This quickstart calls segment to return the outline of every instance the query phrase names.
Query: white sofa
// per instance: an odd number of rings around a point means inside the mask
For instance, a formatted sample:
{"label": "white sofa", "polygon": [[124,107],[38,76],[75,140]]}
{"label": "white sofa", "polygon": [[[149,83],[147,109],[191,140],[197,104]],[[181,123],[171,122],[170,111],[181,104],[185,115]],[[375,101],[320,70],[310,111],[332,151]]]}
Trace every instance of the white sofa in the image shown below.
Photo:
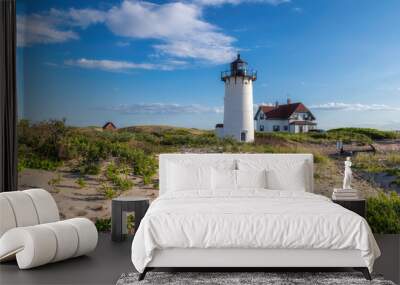
{"label": "white sofa", "polygon": [[0,262],[16,259],[20,269],[27,269],[62,260],[83,255],[94,250],[96,247],[98,239],[98,233],[94,223],[85,218],[76,218],[60,221],[58,208],[51,194],[42,189],[29,189],[29,190],[0,193]]}

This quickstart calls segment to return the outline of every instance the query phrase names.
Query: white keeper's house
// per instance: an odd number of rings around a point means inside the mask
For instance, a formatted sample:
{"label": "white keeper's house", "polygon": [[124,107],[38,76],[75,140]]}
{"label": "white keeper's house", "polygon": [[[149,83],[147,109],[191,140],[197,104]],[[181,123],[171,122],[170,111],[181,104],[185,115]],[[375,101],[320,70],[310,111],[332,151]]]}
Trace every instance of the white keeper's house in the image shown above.
{"label": "white keeper's house", "polygon": [[289,98],[286,104],[279,105],[277,102],[274,106],[260,105],[256,113],[254,119],[255,121],[256,131],[263,132],[281,132],[300,133],[304,133],[316,128],[317,125],[315,116],[311,112],[303,103],[291,103]]}

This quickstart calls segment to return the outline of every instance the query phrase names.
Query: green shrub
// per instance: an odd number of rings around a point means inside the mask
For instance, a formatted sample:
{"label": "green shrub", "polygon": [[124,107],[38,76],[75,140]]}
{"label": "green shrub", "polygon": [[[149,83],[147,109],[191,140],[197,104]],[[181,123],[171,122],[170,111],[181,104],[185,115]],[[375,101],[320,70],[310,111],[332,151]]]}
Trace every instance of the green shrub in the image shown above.
{"label": "green shrub", "polygon": [[142,150],[128,147],[121,145],[115,145],[113,151],[113,155],[120,158],[121,162],[125,164],[133,166],[133,170],[136,175],[142,176],[145,184],[150,183],[151,179],[156,173],[158,168],[158,164],[156,160],[153,155],[149,155],[145,154]]}
{"label": "green shrub", "polygon": [[382,172],[385,170],[385,166],[383,162],[379,157],[380,156],[370,153],[359,153],[354,157],[353,158],[353,166],[354,168],[363,170],[368,172],[375,173]]}
{"label": "green shrub", "polygon": [[85,187],[86,187],[87,184],[86,184],[85,180],[81,177],[79,177],[75,182],[81,189]]}
{"label": "green shrub", "polygon": [[398,154],[394,153],[383,153],[379,154],[363,153],[358,153],[353,159],[354,165],[353,163],[354,168],[362,170],[371,173],[386,173],[400,179],[400,162]]}
{"label": "green shrub", "polygon": [[117,166],[113,163],[108,164],[105,170],[105,174],[106,178],[111,179],[115,176],[119,174]]}
{"label": "green shrub", "polygon": [[289,142],[312,143],[318,143],[324,140],[328,139],[328,137],[326,133],[296,133],[280,132],[264,133],[256,132],[255,134],[256,138],[256,142],[259,141],[274,141]]}
{"label": "green shrub", "polygon": [[281,132],[265,133],[255,132],[256,142],[270,141],[309,143],[333,142],[341,139],[345,143],[353,143],[369,144],[373,142],[373,140],[386,139],[392,139],[397,138],[400,136],[392,131],[382,131],[374,129],[364,128],[339,128],[335,129],[332,129],[324,133],[293,133]]}
{"label": "green shrub", "polygon": [[98,175],[100,172],[101,168],[99,163],[91,162],[92,163],[87,163],[80,166],[78,170],[79,170],[80,174],[85,175]]}
{"label": "green shrub", "polygon": [[118,193],[109,186],[105,184],[104,183],[101,187],[102,190],[105,197],[109,199],[110,199],[114,198],[118,196]]}
{"label": "green shrub", "polygon": [[133,183],[132,181],[128,179],[124,179],[120,177],[117,177],[112,181],[118,190],[124,191],[128,190],[133,187]]}
{"label": "green shrub", "polygon": [[318,164],[325,164],[329,162],[329,157],[320,153],[316,152],[313,153],[314,158],[314,162]]}
{"label": "green shrub", "polygon": [[153,156],[150,156],[142,154],[138,154],[135,161],[134,166],[134,172],[137,174],[142,176],[144,184],[148,184],[151,182],[151,178],[156,174],[158,168],[158,164],[156,160]]}
{"label": "green shrub", "polygon": [[139,141],[151,144],[159,144],[160,142],[160,140],[158,136],[154,134],[144,133],[136,133],[134,136],[135,139]]}
{"label": "green shrub", "polygon": [[111,218],[107,218],[103,219],[99,218],[101,219],[96,219],[95,224],[96,227],[98,231],[110,231],[111,229]]}
{"label": "green shrub", "polygon": [[134,232],[135,222],[135,216],[131,214],[130,214],[128,215],[127,216],[127,229],[129,234],[132,234]]}
{"label": "green shrub", "polygon": [[398,177],[391,183],[398,186],[400,186],[400,177]]}
{"label": "green shrub", "polygon": [[387,163],[392,166],[400,166],[400,153],[396,152],[391,152],[387,154]]}
{"label": "green shrub", "polygon": [[17,170],[18,172],[22,172],[26,167],[23,161],[19,160],[18,161]]}
{"label": "green shrub", "polygon": [[337,135],[339,139],[340,137],[351,140],[352,141],[359,140],[370,143],[372,140],[389,139],[394,139],[398,137],[398,133],[397,135],[396,132],[390,131],[385,131],[369,128],[338,128],[336,129],[332,129],[328,131],[329,136],[330,135]]}
{"label": "green shrub", "polygon": [[391,175],[394,176],[396,176],[400,178],[400,168],[390,168],[386,169],[386,172]]}
{"label": "green shrub", "polygon": [[400,234],[400,196],[396,192],[392,192],[389,194],[381,193],[376,197],[368,198],[367,203],[367,220],[371,228],[374,233],[383,234]]}
{"label": "green shrub", "polygon": [[[129,172],[131,171],[130,168],[125,165],[119,168],[113,163],[110,163],[106,168],[105,174],[106,178],[114,184],[118,189],[123,191],[128,190],[133,186],[133,183],[128,177]],[[123,178],[120,176],[122,175],[126,176]]]}
{"label": "green shrub", "polygon": [[66,136],[68,132],[68,128],[65,124],[65,120],[53,120],[45,121],[32,125],[30,125],[29,121],[21,120],[18,125],[18,144],[26,146],[34,152],[38,157],[43,158],[54,161],[58,161],[59,157],[60,143],[65,136]]}
{"label": "green shrub", "polygon": [[57,174],[57,175],[48,181],[48,185],[51,186],[55,186],[61,183],[62,178],[60,174]]}
{"label": "green shrub", "polygon": [[38,169],[47,170],[52,171],[58,169],[56,168],[62,165],[61,161],[56,161],[48,159],[42,159],[37,156],[33,154],[30,155],[25,157],[20,157],[19,160],[19,169],[21,170],[25,168]]}

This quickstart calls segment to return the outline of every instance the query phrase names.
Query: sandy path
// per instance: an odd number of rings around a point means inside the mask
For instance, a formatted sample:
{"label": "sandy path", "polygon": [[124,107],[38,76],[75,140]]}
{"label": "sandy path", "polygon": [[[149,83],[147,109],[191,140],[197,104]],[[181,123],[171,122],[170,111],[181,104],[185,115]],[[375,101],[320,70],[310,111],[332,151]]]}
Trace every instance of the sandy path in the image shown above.
{"label": "sandy path", "polygon": [[[101,185],[97,176],[85,176],[86,186],[82,188],[75,182],[80,176],[65,169],[61,169],[57,171],[58,172],[33,169],[25,169],[19,175],[19,189],[40,188],[45,189],[52,194],[58,206],[62,219],[83,216],[93,220],[97,218],[109,218],[111,211],[111,200],[104,196],[101,190]],[[147,197],[153,200],[158,194],[158,190],[154,189],[150,186],[144,186],[140,177],[132,177],[135,185],[129,190],[121,192],[121,196],[136,196]]]}

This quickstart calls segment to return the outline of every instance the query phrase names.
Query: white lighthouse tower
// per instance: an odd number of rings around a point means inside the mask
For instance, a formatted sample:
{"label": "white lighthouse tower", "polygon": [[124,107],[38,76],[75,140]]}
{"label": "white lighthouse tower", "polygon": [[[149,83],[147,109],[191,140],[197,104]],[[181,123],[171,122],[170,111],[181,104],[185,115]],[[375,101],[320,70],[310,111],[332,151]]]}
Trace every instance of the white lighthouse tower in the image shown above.
{"label": "white lighthouse tower", "polygon": [[253,104],[253,81],[255,81],[257,77],[257,73],[248,69],[248,64],[240,58],[238,53],[237,59],[230,64],[230,70],[221,73],[221,79],[225,84],[224,109],[224,120],[223,125],[217,125],[217,134],[224,137],[231,137],[242,142],[254,142],[254,127]]}

